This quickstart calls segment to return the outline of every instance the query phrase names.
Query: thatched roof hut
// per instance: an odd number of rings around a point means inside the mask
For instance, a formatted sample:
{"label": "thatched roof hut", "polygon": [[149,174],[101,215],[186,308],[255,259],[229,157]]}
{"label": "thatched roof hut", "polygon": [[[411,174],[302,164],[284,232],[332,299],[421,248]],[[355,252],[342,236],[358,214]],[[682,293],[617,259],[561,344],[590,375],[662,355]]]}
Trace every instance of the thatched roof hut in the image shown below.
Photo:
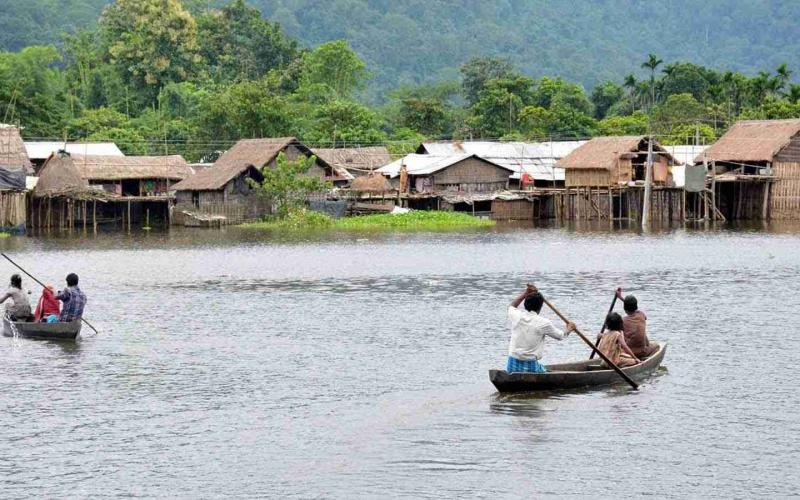
{"label": "thatched roof hut", "polygon": [[31,163],[27,155],[26,149],[18,128],[12,126],[0,124],[0,166],[24,169],[27,172],[31,173],[33,172]]}
{"label": "thatched roof hut", "polygon": [[350,180],[355,177],[367,175],[372,172],[392,162],[393,160],[387,148],[383,146],[375,146],[373,147],[335,148],[315,148],[314,153],[324,160],[334,168],[339,169],[340,175],[349,176]]}
{"label": "thatched roof hut", "polygon": [[[614,136],[612,137],[595,137],[579,147],[571,153],[557,162],[556,166],[565,169],[566,187],[611,186],[632,181],[643,180],[649,138],[645,136]],[[653,144],[654,158],[654,182],[659,183],[666,183],[668,178],[668,167],[676,163],[673,156],[654,140]]]}
{"label": "thatched roof hut", "polygon": [[385,192],[393,190],[393,188],[388,180],[383,174],[374,173],[373,174],[356,177],[351,184],[351,189],[355,191],[366,192]]}
{"label": "thatched roof hut", "polygon": [[57,153],[53,153],[45,162],[40,172],[37,184],[33,191],[34,198],[68,196],[78,196],[89,192],[90,188],[87,180],[81,177],[81,174],[75,165],[71,156],[62,150]]}
{"label": "thatched roof hut", "polygon": [[114,181],[144,179],[166,179],[174,181],[179,181],[191,176],[195,173],[181,155],[161,156],[116,156],[71,154],[72,161],[83,179],[90,181]]}
{"label": "thatched roof hut", "polygon": [[[277,158],[278,154],[292,148],[302,154],[310,157],[314,154],[311,150],[295,138],[291,137],[278,138],[246,139],[238,141],[233,147],[221,155],[214,165],[179,183],[174,186],[175,191],[214,191],[223,189],[226,185],[251,169],[260,169]],[[324,159],[317,157],[317,164],[324,169],[327,177],[333,180],[345,180],[335,174],[331,166]]]}
{"label": "thatched roof hut", "polygon": [[[751,163],[761,163],[772,162],[775,156],[791,142],[792,138],[800,134],[800,119],[789,119],[785,120],[756,120],[740,121],[736,123],[717,141],[705,151],[705,156],[708,161]],[[695,162],[700,163],[704,160],[702,155],[695,158]]]}

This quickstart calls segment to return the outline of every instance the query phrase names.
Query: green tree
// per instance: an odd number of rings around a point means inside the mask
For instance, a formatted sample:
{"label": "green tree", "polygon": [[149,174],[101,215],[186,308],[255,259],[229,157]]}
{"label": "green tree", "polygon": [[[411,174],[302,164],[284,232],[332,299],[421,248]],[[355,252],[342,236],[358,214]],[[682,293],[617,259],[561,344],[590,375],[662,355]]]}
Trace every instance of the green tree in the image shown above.
{"label": "green tree", "polygon": [[220,10],[210,11],[198,17],[198,40],[200,52],[207,64],[208,72],[217,81],[226,82],[259,78],[272,69],[285,67],[298,56],[297,42],[286,37],[277,23],[272,23],[262,18],[259,10],[249,6],[242,0],[234,0]]}
{"label": "green tree", "polygon": [[489,81],[479,95],[478,101],[471,108],[471,115],[469,119],[469,123],[473,130],[481,136],[487,138],[497,138],[517,132],[518,124],[518,115],[523,108],[531,102],[534,81],[528,77],[519,76],[511,78],[502,78]]}
{"label": "green tree", "polygon": [[464,96],[467,102],[470,106],[476,104],[479,98],[480,93],[484,90],[490,81],[500,79],[511,79],[520,75],[514,67],[507,59],[498,57],[475,57],[463,64],[460,68],[460,72],[462,76],[462,87]]}
{"label": "green tree", "polygon": [[643,111],[637,111],[632,114],[624,116],[609,116],[598,122],[597,127],[598,134],[602,136],[642,135],[648,132],[649,128],[649,118]]}
{"label": "green tree", "polygon": [[625,89],[621,86],[609,80],[594,88],[592,92],[591,99],[595,111],[594,116],[599,119],[604,118],[610,108],[622,100],[625,94]]}
{"label": "green tree", "polygon": [[308,89],[312,88],[328,90],[336,97],[346,99],[351,97],[355,91],[363,88],[367,75],[365,64],[343,39],[325,43],[305,54],[303,58],[303,65],[301,77],[301,85]]}
{"label": "green tree", "polygon": [[274,167],[266,166],[261,169],[263,180],[259,183],[251,180],[251,184],[259,190],[258,194],[273,203],[277,210],[277,214],[282,217],[287,215],[291,209],[300,207],[310,194],[320,192],[331,187],[319,177],[308,175],[309,170],[316,164],[316,156],[307,157],[301,156],[294,160],[289,160],[282,151],[276,158],[276,163]]}
{"label": "green tree", "polygon": [[653,117],[653,128],[658,134],[672,135],[674,129],[680,125],[696,125],[703,121],[706,117],[706,108],[700,103],[689,93],[672,95],[667,98],[665,102],[660,105],[654,110]]}
{"label": "green tree", "polygon": [[194,76],[202,59],[198,53],[196,21],[182,6],[180,0],[117,0],[104,11],[99,23],[101,32],[110,62],[115,66],[124,79],[131,81],[137,90],[141,91],[148,103],[153,101],[162,87],[170,82],[181,82]]}
{"label": "green tree", "polygon": [[63,75],[56,65],[62,59],[53,46],[30,46],[17,53],[0,52],[0,123],[19,123],[24,127],[23,134],[28,137],[61,137],[64,122],[75,103],[67,93]]}
{"label": "green tree", "polygon": [[386,136],[380,129],[380,120],[376,113],[365,106],[352,101],[336,100],[316,108],[314,114],[313,127],[304,135],[304,139],[314,142],[329,144],[333,147],[337,144],[347,143],[352,144],[368,144],[385,140]]}

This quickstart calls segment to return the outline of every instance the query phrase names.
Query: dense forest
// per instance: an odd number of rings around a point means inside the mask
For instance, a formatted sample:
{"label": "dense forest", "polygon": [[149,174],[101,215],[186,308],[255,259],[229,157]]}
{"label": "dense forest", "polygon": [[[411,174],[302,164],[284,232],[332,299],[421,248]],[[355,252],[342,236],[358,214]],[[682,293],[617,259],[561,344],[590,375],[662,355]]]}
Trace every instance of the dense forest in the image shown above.
{"label": "dense forest", "polygon": [[[0,26],[30,31],[14,36],[3,30],[1,42],[12,50],[0,53],[0,122],[21,124],[25,137],[115,140],[126,153],[181,153],[191,160],[208,159],[238,138],[293,135],[316,145],[389,143],[399,151],[425,138],[554,139],[651,132],[672,143],[714,139],[736,119],[800,117],[800,86],[792,83],[791,57],[776,60],[790,45],[757,58],[761,45],[745,51],[765,66],[751,72],[721,70],[647,51],[648,43],[634,50],[589,53],[589,38],[601,36],[597,30],[576,34],[568,43],[582,48],[572,51],[550,26],[551,39],[537,42],[540,64],[520,60],[520,42],[510,30],[480,43],[466,31],[481,18],[501,19],[494,10],[505,6],[512,15],[512,3],[466,2],[457,27],[447,22],[437,30],[422,27],[445,14],[436,10],[448,2],[400,2],[413,15],[404,21],[396,11],[394,21],[375,16],[381,12],[388,16],[391,2],[335,1],[329,10],[299,8],[309,1],[269,2],[234,0],[224,4],[202,0],[118,0],[105,7],[96,21],[89,16],[107,2],[96,0],[42,0],[13,6],[0,13]],[[603,2],[607,10],[593,7],[599,23],[624,3],[634,19],[640,2]],[[532,3],[566,15],[566,7],[546,2],[514,2],[520,23]],[[561,23],[577,33],[587,20],[581,17]],[[663,42],[668,26],[650,22],[637,35],[659,28]],[[371,46],[369,30],[381,30],[385,40]],[[426,34],[425,40],[414,40],[409,19]],[[780,2],[760,2],[761,10],[782,8]],[[789,28],[770,18],[770,32]],[[560,69],[547,76],[541,70],[558,63]],[[52,13],[68,7],[55,25]],[[440,61],[464,61],[450,69]],[[709,1],[711,11],[727,3]],[[428,42],[438,48],[424,56]],[[615,18],[618,29],[632,26]],[[675,33],[673,45],[680,46],[683,39]],[[289,33],[303,34],[303,40],[294,39]],[[583,85],[603,74],[595,85]],[[765,16],[753,14],[752,24]],[[264,2],[265,16],[256,6]],[[450,40],[436,38],[450,32]],[[408,42],[413,48],[396,49]],[[574,81],[561,75],[576,74]],[[780,15],[791,15],[789,6]],[[465,57],[471,51],[482,55]]]}
{"label": "dense forest", "polygon": [[[527,76],[560,76],[590,88],[631,71],[631,63],[652,52],[667,60],[687,60],[719,70],[735,70],[750,74],[785,63],[796,64],[800,50],[800,3],[792,0],[760,0],[756,2],[737,0],[594,0],[590,2],[572,2],[557,0],[499,0],[495,1],[457,0],[249,0],[250,4],[283,27],[285,33],[305,47],[314,47],[331,40],[346,39],[367,65],[373,77],[367,88],[370,100],[379,101],[385,91],[401,85],[458,79],[460,66],[474,56],[492,55],[506,57]],[[77,27],[91,28],[109,0],[0,0],[0,41],[0,50],[16,51],[33,44],[60,44],[63,32],[74,32]],[[184,6],[195,15],[223,6],[230,0],[183,0]]]}

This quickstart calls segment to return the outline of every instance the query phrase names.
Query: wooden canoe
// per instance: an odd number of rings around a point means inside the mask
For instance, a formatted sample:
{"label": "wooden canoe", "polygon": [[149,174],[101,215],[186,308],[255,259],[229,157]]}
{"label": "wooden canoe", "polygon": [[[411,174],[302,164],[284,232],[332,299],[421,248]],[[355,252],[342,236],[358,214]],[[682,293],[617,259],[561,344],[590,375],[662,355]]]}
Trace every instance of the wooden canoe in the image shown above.
{"label": "wooden canoe", "polygon": [[[601,359],[594,359],[569,363],[547,365],[547,373],[509,373],[504,370],[489,370],[490,380],[495,386],[499,392],[520,392],[571,389],[595,386],[603,386],[626,382],[614,370],[601,368]],[[662,343],[657,351],[642,363],[631,367],[623,368],[624,372],[637,382],[651,375],[661,365],[667,349],[667,343]]]}
{"label": "wooden canoe", "polygon": [[13,322],[13,327],[11,322],[8,317],[3,317],[3,335],[9,337],[13,337],[15,328],[20,337],[47,340],[75,340],[81,330],[82,322],[79,320],[67,323],[47,323],[25,322]]}

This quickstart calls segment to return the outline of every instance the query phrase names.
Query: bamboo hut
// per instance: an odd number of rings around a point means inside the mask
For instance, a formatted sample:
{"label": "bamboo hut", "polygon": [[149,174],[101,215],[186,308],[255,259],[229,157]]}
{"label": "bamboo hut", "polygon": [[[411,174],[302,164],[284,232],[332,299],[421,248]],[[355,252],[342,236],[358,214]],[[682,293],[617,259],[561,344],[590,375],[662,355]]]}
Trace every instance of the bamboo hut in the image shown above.
{"label": "bamboo hut", "polygon": [[78,225],[86,226],[91,218],[93,230],[97,228],[97,201],[104,198],[100,191],[92,191],[87,180],[82,177],[71,156],[63,150],[52,154],[44,163],[39,173],[39,179],[31,194],[29,219],[28,226],[35,229],[48,228],[71,229]]}
{"label": "bamboo hut", "polygon": [[714,171],[713,188],[719,210],[729,219],[800,219],[800,119],[784,120],[753,120],[737,122],[715,143],[706,150],[705,156],[697,156],[695,163],[712,162]]}
{"label": "bamboo hut", "polygon": [[12,126],[0,124],[0,229],[7,232],[24,232],[26,219],[26,174],[32,173],[32,168],[28,157],[18,128]]}
{"label": "bamboo hut", "polygon": [[[556,163],[557,166],[565,170],[565,187],[609,187],[638,182],[644,182],[649,138],[645,136],[620,136],[618,137],[597,137],[590,140]],[[653,147],[653,185],[667,185],[669,181],[669,169],[675,162],[673,157],[654,140]]]}

